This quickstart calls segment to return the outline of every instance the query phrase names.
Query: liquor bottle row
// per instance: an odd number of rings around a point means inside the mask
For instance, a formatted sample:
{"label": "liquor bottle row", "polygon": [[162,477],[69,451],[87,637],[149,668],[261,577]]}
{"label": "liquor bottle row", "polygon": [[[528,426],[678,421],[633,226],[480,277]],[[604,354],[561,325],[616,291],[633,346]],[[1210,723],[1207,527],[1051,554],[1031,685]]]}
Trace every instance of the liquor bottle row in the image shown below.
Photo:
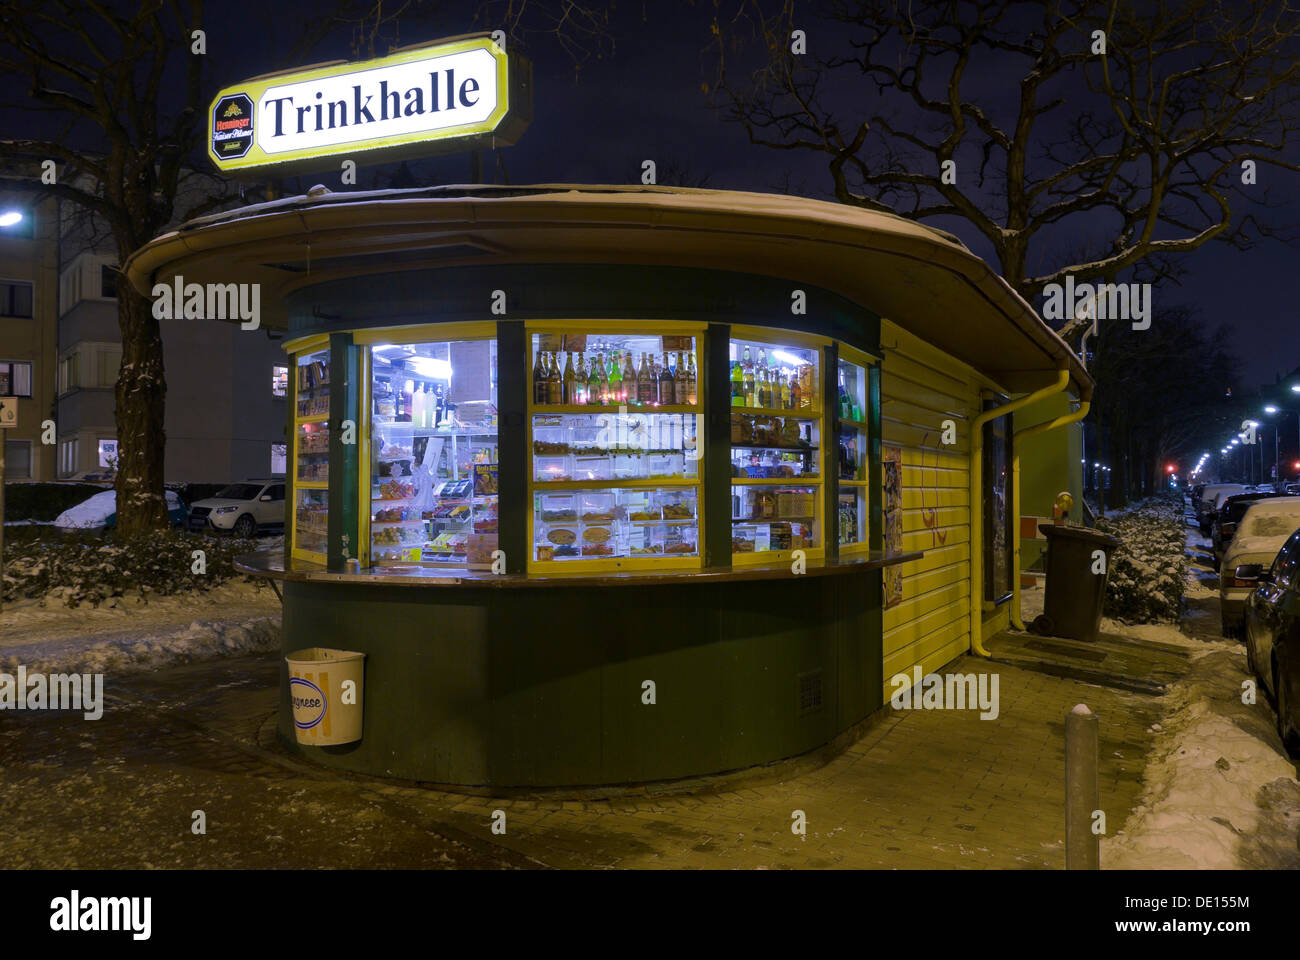
{"label": "liquor bottle row", "polygon": [[694,405],[697,401],[697,377],[693,352],[684,357],[683,351],[677,351],[674,365],[672,351],[661,353],[662,362],[656,361],[651,353],[643,352],[635,365],[631,351],[610,351],[608,360],[603,352],[596,353],[589,363],[586,354],[578,353],[575,367],[574,351],[569,351],[562,371],[556,350],[548,353],[538,351],[532,371],[534,405]]}
{"label": "liquor bottle row", "polygon": [[374,417],[381,422],[398,422],[409,423],[422,428],[436,428],[448,418],[449,410],[442,383],[433,384],[407,379],[403,381],[399,375],[390,380],[376,377],[373,382]]}
{"label": "liquor bottle row", "polygon": [[815,366],[811,363],[800,363],[794,367],[783,365],[767,352],[767,348],[760,348],[757,362],[752,358],[750,346],[746,343],[741,359],[731,362],[730,378],[732,406],[771,409],[806,409],[814,407],[815,387]]}

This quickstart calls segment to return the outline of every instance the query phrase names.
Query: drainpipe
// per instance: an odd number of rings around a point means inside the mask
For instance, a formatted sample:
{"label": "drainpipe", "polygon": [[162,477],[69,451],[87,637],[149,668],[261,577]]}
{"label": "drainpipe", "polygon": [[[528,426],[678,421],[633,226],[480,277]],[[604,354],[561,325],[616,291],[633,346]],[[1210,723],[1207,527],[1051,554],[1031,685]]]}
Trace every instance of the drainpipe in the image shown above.
{"label": "drainpipe", "polygon": [[[982,477],[983,426],[990,421],[1052,395],[1065,391],[1069,384],[1069,369],[1063,366],[1058,372],[1057,380],[1050,385],[1002,405],[979,413],[972,422],[971,431],[969,481],[971,594],[969,600],[969,620],[972,652],[986,658],[990,656],[982,641],[983,559],[981,551],[983,534]],[[1019,525],[1019,516],[1013,513],[1015,527]],[[1017,567],[1014,580],[1018,583],[1019,571]]]}
{"label": "drainpipe", "polygon": [[1011,475],[1010,479],[1013,499],[1012,515],[1015,519],[1013,526],[1013,568],[1014,572],[1012,605],[1009,618],[1012,626],[1021,631],[1026,631],[1021,614],[1021,601],[1022,591],[1020,575],[1021,565],[1020,508],[1020,441],[1029,437],[1080,421],[1087,415],[1091,401],[1083,399],[1076,411],[1061,416],[1049,422],[1045,422],[1026,427],[1014,433],[1012,443]]}

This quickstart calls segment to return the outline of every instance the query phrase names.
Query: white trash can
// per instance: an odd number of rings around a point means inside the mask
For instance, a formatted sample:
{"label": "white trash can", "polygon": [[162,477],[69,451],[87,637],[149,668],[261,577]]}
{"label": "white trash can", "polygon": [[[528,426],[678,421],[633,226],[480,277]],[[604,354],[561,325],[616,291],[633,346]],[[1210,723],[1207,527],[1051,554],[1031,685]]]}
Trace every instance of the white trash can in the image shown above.
{"label": "white trash can", "polygon": [[350,743],[362,739],[363,718],[364,653],[317,647],[293,651],[285,657],[289,672],[289,682],[296,739],[300,744],[324,746]]}

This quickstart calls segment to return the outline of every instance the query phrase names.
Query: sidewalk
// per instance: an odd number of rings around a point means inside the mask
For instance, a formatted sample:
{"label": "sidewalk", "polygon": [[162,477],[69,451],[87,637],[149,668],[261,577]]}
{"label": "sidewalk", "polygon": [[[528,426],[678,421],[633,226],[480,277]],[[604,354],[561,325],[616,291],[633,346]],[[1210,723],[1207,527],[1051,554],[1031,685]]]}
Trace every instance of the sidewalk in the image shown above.
{"label": "sidewalk", "polygon": [[[981,720],[975,711],[895,711],[861,740],[823,768],[785,782],[720,794],[660,799],[565,802],[453,798],[429,791],[423,800],[462,831],[486,830],[492,810],[506,810],[509,829],[497,843],[554,867],[755,868],[1064,868],[1063,715],[1078,702],[1086,702],[1101,721],[1101,793],[1111,830],[1120,827],[1140,794],[1140,776],[1152,737],[1147,731],[1160,715],[1158,699],[999,664],[1001,712],[997,720]],[[978,672],[991,666],[980,658],[962,657],[944,672]],[[808,820],[806,838],[791,833],[792,811],[803,810]]]}

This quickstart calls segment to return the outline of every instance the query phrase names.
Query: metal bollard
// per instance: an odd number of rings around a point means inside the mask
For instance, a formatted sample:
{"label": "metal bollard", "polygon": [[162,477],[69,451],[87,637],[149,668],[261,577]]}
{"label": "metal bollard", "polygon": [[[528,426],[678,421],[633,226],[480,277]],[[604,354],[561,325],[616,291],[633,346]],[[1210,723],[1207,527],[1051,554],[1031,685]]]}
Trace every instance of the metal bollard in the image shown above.
{"label": "metal bollard", "polygon": [[1093,812],[1100,807],[1098,774],[1099,728],[1097,718],[1085,704],[1079,703],[1065,716],[1066,870],[1099,870],[1100,837],[1092,832]]}

